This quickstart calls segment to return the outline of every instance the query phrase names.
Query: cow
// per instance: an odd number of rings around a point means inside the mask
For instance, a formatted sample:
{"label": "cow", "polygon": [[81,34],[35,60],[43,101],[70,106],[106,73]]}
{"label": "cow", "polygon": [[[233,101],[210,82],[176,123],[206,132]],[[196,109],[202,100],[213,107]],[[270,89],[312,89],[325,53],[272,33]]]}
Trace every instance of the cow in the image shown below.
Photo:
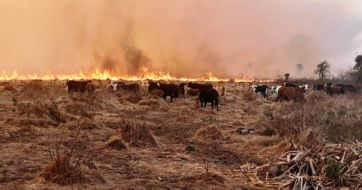
{"label": "cow", "polygon": [[326,90],[328,95],[332,96],[333,95],[338,95],[343,94],[345,93],[345,89],[344,88],[340,86],[336,86],[328,85]]}
{"label": "cow", "polygon": [[278,92],[278,95],[275,101],[280,101],[284,100],[289,101],[289,100],[300,101],[300,100],[304,101],[304,94],[305,90],[301,88],[297,87],[281,87]]}
{"label": "cow", "polygon": [[96,86],[94,84],[90,83],[89,82],[86,86],[86,90],[89,94],[93,94],[95,92]]}
{"label": "cow", "polygon": [[321,91],[325,89],[325,85],[323,84],[314,84],[313,87],[314,90],[317,91]]}
{"label": "cow", "polygon": [[179,94],[183,96],[185,95],[185,89],[186,83],[180,83],[179,86]]}
{"label": "cow", "polygon": [[196,89],[200,90],[205,89],[212,89],[213,87],[213,85],[208,83],[206,84],[202,84],[189,82],[187,86],[192,89]]}
{"label": "cow", "polygon": [[174,98],[179,98],[180,89],[180,86],[175,84],[161,84],[151,81],[149,81],[149,84],[148,89],[149,93],[152,93],[152,91],[159,90],[161,90],[163,92],[162,97],[166,100],[167,97],[169,96],[171,99],[171,104]]}
{"label": "cow", "polygon": [[278,94],[279,89],[283,86],[279,85],[275,85],[277,86],[272,86],[271,89],[271,93],[274,94]]}
{"label": "cow", "polygon": [[213,109],[215,106],[218,112],[219,110],[219,94],[217,90],[213,88],[209,89],[201,89],[199,93],[199,99],[201,106],[201,107],[206,108],[207,103],[211,103],[211,108]]}
{"label": "cow", "polygon": [[152,98],[158,98],[162,97],[164,93],[163,92],[163,91],[159,89],[155,89],[153,90],[149,93]]}
{"label": "cow", "polygon": [[151,81],[149,81],[148,84],[148,91],[150,92],[156,89],[159,89],[159,84],[155,82]]}
{"label": "cow", "polygon": [[266,85],[258,85],[257,87],[256,85],[255,92],[256,93],[258,93],[262,94],[265,99],[267,96],[267,92],[268,86]]}
{"label": "cow", "polygon": [[351,84],[337,84],[334,86],[339,86],[343,88],[347,93],[347,91],[350,92],[357,93],[357,89]]}
{"label": "cow", "polygon": [[[91,85],[91,80],[78,81],[74,80],[67,80],[66,84],[68,88],[68,93],[76,92],[85,93],[87,90],[90,93],[92,93],[92,88],[90,87],[87,88],[87,86]],[[93,84],[94,90],[95,88]]]}
{"label": "cow", "polygon": [[117,85],[117,90],[121,90],[128,91],[136,93],[140,91],[140,87],[139,84],[134,83],[128,84],[122,83]]}
{"label": "cow", "polygon": [[254,93],[255,91],[255,90],[258,85],[252,84],[250,85],[249,83],[249,89],[253,91]]}
{"label": "cow", "polygon": [[309,89],[309,85],[307,84],[303,85],[299,85],[298,87],[304,89],[304,90],[308,90]]}
{"label": "cow", "polygon": [[174,98],[178,98],[179,96],[179,86],[175,84],[160,84],[159,87],[159,89],[163,90],[163,97],[166,101],[166,99],[169,95],[171,99],[171,102],[170,100],[171,104]]}
{"label": "cow", "polygon": [[192,96],[198,96],[199,92],[199,90],[197,89],[190,89],[187,91],[187,95]]}

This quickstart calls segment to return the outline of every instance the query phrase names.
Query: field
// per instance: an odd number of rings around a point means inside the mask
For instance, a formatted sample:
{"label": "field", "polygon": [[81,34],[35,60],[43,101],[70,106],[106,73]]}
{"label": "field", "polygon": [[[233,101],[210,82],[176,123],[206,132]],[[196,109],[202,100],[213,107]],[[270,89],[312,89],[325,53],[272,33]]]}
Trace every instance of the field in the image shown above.
{"label": "field", "polygon": [[[226,86],[226,94],[221,99],[220,111],[212,110],[209,105],[206,109],[201,109],[195,97],[185,97],[176,99],[173,103],[149,95],[145,89],[138,94],[109,91],[107,81],[93,81],[97,88],[94,94],[68,94],[64,81],[19,81],[1,82],[0,87],[0,189],[202,189],[276,189],[286,182],[290,183],[284,189],[292,189],[294,184],[319,184],[326,188],[348,187],[352,189],[362,188],[362,144],[358,142],[362,136],[361,104],[362,100],[360,94],[352,94],[330,97],[323,92],[306,91],[306,102],[275,102],[272,96],[265,99],[249,91],[247,83],[219,83],[215,86]],[[323,162],[324,170],[315,164],[315,175],[321,179],[307,178],[304,183],[280,174],[287,172],[287,168],[279,167],[280,157],[292,149],[296,151],[311,150],[310,157],[319,160],[317,148],[324,148],[328,146],[332,147],[329,151],[342,158],[335,158],[338,162],[355,170],[349,173],[340,168],[335,176],[328,173],[328,168],[332,165]],[[357,155],[348,155],[352,148]]]}

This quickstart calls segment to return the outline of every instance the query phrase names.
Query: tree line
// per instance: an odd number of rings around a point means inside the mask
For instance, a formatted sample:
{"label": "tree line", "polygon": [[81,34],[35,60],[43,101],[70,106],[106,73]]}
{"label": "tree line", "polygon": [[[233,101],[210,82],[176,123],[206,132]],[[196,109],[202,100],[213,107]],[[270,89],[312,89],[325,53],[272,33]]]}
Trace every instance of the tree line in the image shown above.
{"label": "tree line", "polygon": [[[341,73],[336,77],[337,79],[348,80],[359,82],[362,82],[362,54],[358,54],[360,55],[357,55],[355,59],[354,58],[355,64],[351,70]],[[320,80],[324,80],[327,79],[330,73],[330,71],[331,65],[327,62],[329,61],[323,61],[317,65],[314,71],[314,74],[316,74]],[[288,74],[287,72],[284,76],[287,81],[290,76],[289,72]]]}

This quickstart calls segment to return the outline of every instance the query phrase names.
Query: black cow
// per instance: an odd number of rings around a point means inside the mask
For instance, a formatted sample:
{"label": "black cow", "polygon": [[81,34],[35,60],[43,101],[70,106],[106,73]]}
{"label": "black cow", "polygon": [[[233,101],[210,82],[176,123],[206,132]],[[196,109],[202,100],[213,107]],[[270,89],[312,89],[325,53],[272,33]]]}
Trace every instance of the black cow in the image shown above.
{"label": "black cow", "polygon": [[219,100],[219,94],[217,90],[213,88],[209,89],[201,89],[199,93],[199,99],[201,106],[202,107],[206,108],[207,103],[211,103],[211,105],[212,109],[213,109],[215,105],[218,112],[219,110],[219,106],[218,108]]}
{"label": "black cow", "polygon": [[267,92],[268,86],[266,85],[259,85],[255,87],[255,93],[258,93],[262,94],[265,99],[267,96]]}
{"label": "black cow", "polygon": [[175,84],[161,84],[151,81],[149,81],[149,84],[148,89],[149,93],[150,93],[155,90],[161,90],[163,93],[162,97],[166,100],[167,97],[169,96],[171,98],[171,102],[172,102],[174,98],[178,98],[179,96],[180,90],[180,86]]}
{"label": "black cow", "polygon": [[334,86],[328,85],[326,90],[328,95],[332,96],[333,95],[338,95],[343,94],[345,93],[345,89],[343,87],[339,86]]}
{"label": "black cow", "polygon": [[337,84],[334,86],[338,87],[337,86],[341,87],[346,91],[350,92],[357,93],[357,89],[351,84]]}
{"label": "black cow", "polygon": [[209,84],[205,84],[195,83],[189,82],[187,86],[192,89],[196,89],[200,90],[205,89],[212,89],[213,87],[213,85],[208,83]]}
{"label": "black cow", "polygon": [[321,91],[325,89],[325,85],[323,84],[314,84],[313,88],[314,88],[315,91]]}
{"label": "black cow", "polygon": [[163,97],[166,101],[166,99],[169,95],[171,99],[171,104],[174,98],[178,98],[179,96],[179,86],[175,84],[160,84],[159,87],[159,89],[163,90]]}
{"label": "black cow", "polygon": [[150,92],[156,89],[159,89],[159,84],[155,82],[151,81],[149,81],[148,84],[149,84],[148,89],[149,93]]}

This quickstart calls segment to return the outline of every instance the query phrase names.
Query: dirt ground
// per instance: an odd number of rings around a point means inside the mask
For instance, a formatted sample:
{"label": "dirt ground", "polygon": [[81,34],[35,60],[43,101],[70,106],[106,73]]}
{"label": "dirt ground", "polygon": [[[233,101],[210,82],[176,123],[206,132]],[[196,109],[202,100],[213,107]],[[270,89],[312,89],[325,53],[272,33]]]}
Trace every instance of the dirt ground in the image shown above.
{"label": "dirt ground", "polygon": [[[12,189],[16,190],[27,189],[247,189],[248,182],[243,176],[240,166],[249,163],[262,166],[284,150],[279,137],[261,135],[263,129],[258,123],[260,116],[271,112],[283,103],[274,102],[272,97],[266,99],[252,95],[248,98],[247,84],[225,83],[226,93],[221,99],[220,111],[212,110],[210,106],[201,110],[194,97],[177,98],[172,104],[160,98],[151,98],[144,90],[137,95],[121,92],[110,92],[105,82],[97,82],[97,90],[93,95],[83,94],[68,95],[64,81],[14,81],[0,83],[0,189]],[[43,170],[54,162],[51,153],[58,144],[65,150],[74,149],[74,161],[91,154],[81,167],[88,176],[84,182],[65,185],[49,182],[42,177]],[[113,138],[119,136],[121,129],[127,125],[140,126],[152,135],[146,139],[140,138],[138,143],[126,143],[120,147],[109,145]],[[244,135],[240,128],[256,130]],[[51,110],[57,110],[54,115]]]}

